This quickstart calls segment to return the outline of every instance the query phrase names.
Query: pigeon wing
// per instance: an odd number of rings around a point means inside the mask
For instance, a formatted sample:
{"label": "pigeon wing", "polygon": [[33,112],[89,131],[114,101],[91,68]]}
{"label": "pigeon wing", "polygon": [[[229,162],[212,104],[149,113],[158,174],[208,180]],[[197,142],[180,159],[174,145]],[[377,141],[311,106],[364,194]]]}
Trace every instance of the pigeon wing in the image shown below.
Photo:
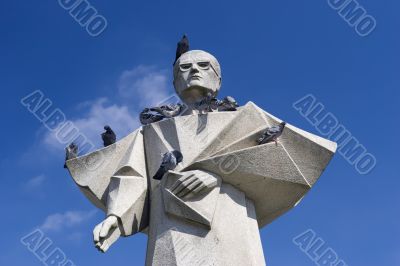
{"label": "pigeon wing", "polygon": [[265,131],[269,134],[267,135],[274,135],[280,132],[280,130],[281,130],[279,126],[273,126],[269,128]]}

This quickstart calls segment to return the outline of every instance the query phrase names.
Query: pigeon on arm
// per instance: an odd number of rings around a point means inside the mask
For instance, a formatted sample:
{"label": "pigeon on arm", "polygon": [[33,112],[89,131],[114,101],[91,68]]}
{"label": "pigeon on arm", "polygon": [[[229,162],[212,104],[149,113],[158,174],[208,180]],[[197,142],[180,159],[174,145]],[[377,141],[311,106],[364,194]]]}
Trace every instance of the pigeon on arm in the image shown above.
{"label": "pigeon on arm", "polygon": [[116,136],[114,132],[111,128],[110,126],[106,125],[104,128],[105,132],[101,134],[102,139],[103,141],[104,147],[106,147],[115,143],[116,141]]}
{"label": "pigeon on arm", "polygon": [[67,161],[74,158],[78,157],[78,147],[75,143],[71,143],[68,147],[65,148],[66,152],[66,154],[64,168],[67,168],[66,161]]}

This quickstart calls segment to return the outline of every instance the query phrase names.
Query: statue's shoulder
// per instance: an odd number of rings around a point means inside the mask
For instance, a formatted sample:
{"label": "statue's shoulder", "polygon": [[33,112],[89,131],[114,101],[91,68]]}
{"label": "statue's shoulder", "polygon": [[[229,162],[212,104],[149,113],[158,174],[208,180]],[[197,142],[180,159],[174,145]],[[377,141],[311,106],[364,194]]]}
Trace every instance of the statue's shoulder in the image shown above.
{"label": "statue's shoulder", "polygon": [[238,106],[238,111],[245,110],[249,112],[260,112],[264,113],[265,111],[255,103],[252,101],[248,101],[247,103],[239,107]]}
{"label": "statue's shoulder", "polygon": [[248,107],[261,108],[259,107],[252,101],[248,101],[245,105],[239,107],[238,109],[240,109],[244,107]]}

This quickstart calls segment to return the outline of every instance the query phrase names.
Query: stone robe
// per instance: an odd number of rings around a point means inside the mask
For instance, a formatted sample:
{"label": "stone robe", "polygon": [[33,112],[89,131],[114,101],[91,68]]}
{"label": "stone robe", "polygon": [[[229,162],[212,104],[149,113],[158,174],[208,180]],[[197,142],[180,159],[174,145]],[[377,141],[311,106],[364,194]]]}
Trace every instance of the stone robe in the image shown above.
{"label": "stone robe", "polygon": [[[234,112],[215,112],[204,114],[182,116],[164,120],[142,127],[116,143],[93,153],[68,161],[67,165],[75,182],[91,202],[108,214],[118,216],[119,227],[111,233],[108,241],[110,245],[121,236],[128,236],[142,231],[148,235],[146,265],[266,265],[258,230],[296,205],[317,180],[324,170],[336,150],[336,144],[287,124],[277,146],[274,142],[258,146],[256,141],[267,127],[282,122],[250,102]],[[180,198],[169,190],[177,180],[187,174],[213,179],[212,185],[188,198]],[[161,181],[152,179],[161,163],[161,154],[172,150],[179,150],[183,155],[183,160],[177,168],[165,175]]]}

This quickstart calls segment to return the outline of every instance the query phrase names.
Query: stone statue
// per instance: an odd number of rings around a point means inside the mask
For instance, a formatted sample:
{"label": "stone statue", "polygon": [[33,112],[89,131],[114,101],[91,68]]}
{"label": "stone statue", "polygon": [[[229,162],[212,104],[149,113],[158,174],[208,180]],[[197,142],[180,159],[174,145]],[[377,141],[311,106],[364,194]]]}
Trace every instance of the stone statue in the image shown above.
{"label": "stone statue", "polygon": [[[195,50],[182,54],[174,65],[174,88],[187,108],[180,115],[149,123],[141,127],[116,143],[87,155],[68,160],[67,165],[71,175],[81,190],[93,204],[105,212],[106,218],[94,228],[95,247],[104,252],[121,236],[128,236],[141,232],[148,236],[146,265],[266,265],[259,233],[260,229],[295,206],[318,179],[336,151],[336,144],[287,124],[281,133],[278,144],[271,142],[259,145],[258,140],[263,136],[265,129],[279,125],[282,121],[261,109],[251,102],[236,108],[234,99],[228,99],[229,111],[202,112],[196,109],[196,104],[209,95],[216,97],[221,86],[221,68],[216,58],[207,52]],[[153,179],[160,166],[163,153],[180,150],[183,159],[173,170],[169,170],[160,180]]]}

